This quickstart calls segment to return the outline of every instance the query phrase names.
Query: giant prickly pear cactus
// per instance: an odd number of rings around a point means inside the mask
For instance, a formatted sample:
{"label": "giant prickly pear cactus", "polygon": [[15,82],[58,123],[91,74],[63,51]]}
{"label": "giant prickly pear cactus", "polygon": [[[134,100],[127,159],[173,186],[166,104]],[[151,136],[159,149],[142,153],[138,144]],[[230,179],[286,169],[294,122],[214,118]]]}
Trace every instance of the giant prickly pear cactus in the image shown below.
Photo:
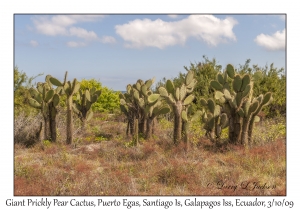
{"label": "giant prickly pear cactus", "polygon": [[57,106],[59,102],[59,95],[60,89],[58,88],[54,90],[51,85],[48,82],[49,77],[47,75],[46,79],[46,83],[39,83],[37,84],[37,88],[30,88],[29,91],[31,98],[29,98],[29,104],[33,107],[41,110],[42,115],[44,120],[44,139],[50,140],[55,143],[57,137],[56,130],[56,122]]}
{"label": "giant prickly pear cactus", "polygon": [[[169,107],[165,104],[161,103],[159,94],[154,94],[150,89],[152,84],[153,84],[155,80],[154,78],[149,80],[145,81],[139,79],[135,84],[131,85],[127,85],[127,92],[119,95],[120,99],[120,107],[122,112],[126,115],[128,120],[127,128],[126,132],[128,136],[128,131],[130,128],[130,132],[134,137],[136,134],[136,126],[133,125],[138,122],[138,133],[143,135],[147,139],[151,138],[154,131],[153,127],[154,121],[157,116],[161,114],[167,113],[169,111]],[[145,130],[145,123],[146,125],[146,133]],[[137,121],[134,119],[138,119]]]}
{"label": "giant prickly pear cactus", "polygon": [[63,83],[61,82],[57,79],[53,77],[50,77],[49,80],[53,85],[60,87],[62,87],[63,92],[67,95],[67,130],[66,128],[67,136],[66,143],[71,145],[73,137],[73,95],[78,91],[80,87],[80,83],[78,82],[76,78],[72,81],[74,82],[66,81],[68,71],[67,73],[66,71],[64,81]]}
{"label": "giant prickly pear cactus", "polygon": [[182,110],[183,112],[185,106],[191,104],[194,99],[194,95],[190,94],[193,90],[197,82],[194,78],[194,73],[193,71],[189,71],[186,76],[184,84],[183,84],[179,87],[175,88],[173,83],[171,80],[167,80],[166,85],[166,87],[159,87],[159,91],[160,95],[164,98],[171,107],[174,114],[174,129],[173,138],[174,144],[178,144],[181,140],[182,136]]}
{"label": "giant prickly pear cactus", "polygon": [[92,118],[93,114],[92,110],[91,109],[92,104],[96,102],[101,93],[101,91],[94,88],[91,89],[81,90],[80,89],[78,95],[77,93],[77,98],[78,99],[74,100],[73,109],[74,111],[79,117],[82,122],[82,128],[85,129],[86,122]]}
{"label": "giant prickly pear cactus", "polygon": [[[226,70],[223,75],[218,73],[216,80],[211,81],[210,85],[215,91],[215,99],[221,104],[222,108],[227,115],[229,123],[229,139],[231,143],[237,143],[242,144],[247,148],[252,142],[252,133],[254,122],[259,121],[259,117],[257,115],[264,105],[265,106],[270,102],[272,98],[272,94],[269,92],[256,98],[252,99],[254,78],[260,73],[258,72],[252,77],[248,74],[242,75],[236,74],[234,69],[232,65],[228,63]],[[230,87],[230,83],[228,77],[232,79],[231,85],[232,91]]]}
{"label": "giant prickly pear cactus", "polygon": [[197,115],[200,115],[202,118],[203,123],[204,121],[204,128],[206,131],[206,135],[213,143],[217,143],[221,136],[222,130],[228,126],[228,118],[226,114],[221,112],[221,107],[215,103],[212,99],[208,99],[207,101],[204,99],[200,99],[200,104],[201,102],[202,106],[206,108],[206,112],[204,108],[202,111],[198,111]]}
{"label": "giant prickly pear cactus", "polygon": [[152,94],[145,98],[147,98],[147,103],[145,108],[146,112],[147,119],[146,130],[146,139],[151,139],[154,132],[153,127],[154,120],[155,120],[157,116],[164,114],[166,114],[171,111],[170,110],[169,106],[161,101],[160,96],[159,94]]}
{"label": "giant prickly pear cactus", "polygon": [[139,117],[139,107],[135,99],[134,98],[134,92],[133,88],[129,83],[127,86],[127,92],[119,95],[120,99],[120,108],[122,112],[126,115],[127,119],[127,127],[126,134],[128,135],[129,131],[132,136],[134,133],[134,127],[135,129],[134,123],[135,123],[134,119],[138,119]]}

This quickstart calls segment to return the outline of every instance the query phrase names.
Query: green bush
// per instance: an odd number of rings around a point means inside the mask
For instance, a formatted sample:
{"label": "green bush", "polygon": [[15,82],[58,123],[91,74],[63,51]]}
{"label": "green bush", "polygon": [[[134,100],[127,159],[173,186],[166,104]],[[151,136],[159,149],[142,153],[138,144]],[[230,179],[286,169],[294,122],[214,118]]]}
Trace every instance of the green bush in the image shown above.
{"label": "green bush", "polygon": [[28,78],[28,77],[25,72],[19,71],[18,66],[14,67],[14,117],[16,117],[20,115],[21,114],[25,114],[26,116],[33,115],[37,115],[38,111],[34,108],[28,105],[29,88],[33,86],[31,81],[42,74],[36,75],[38,76]]}

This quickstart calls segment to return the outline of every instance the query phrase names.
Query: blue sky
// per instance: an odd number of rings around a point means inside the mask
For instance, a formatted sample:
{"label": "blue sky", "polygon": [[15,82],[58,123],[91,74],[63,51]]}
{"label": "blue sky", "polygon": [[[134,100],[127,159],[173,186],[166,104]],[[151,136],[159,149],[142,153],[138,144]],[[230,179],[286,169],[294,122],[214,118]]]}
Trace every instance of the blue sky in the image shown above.
{"label": "blue sky", "polygon": [[36,81],[44,81],[45,76],[50,74],[62,80],[65,71],[69,72],[69,79],[77,78],[78,80],[95,78],[104,85],[114,90],[125,90],[126,84],[135,83],[137,79],[146,80],[155,77],[157,81],[164,77],[172,78],[185,71],[183,67],[203,60],[202,56],[206,55],[209,59],[216,58],[217,62],[224,67],[229,63],[237,67],[248,59],[251,59],[251,64],[257,64],[262,67],[273,62],[276,68],[286,68],[286,53],[285,49],[286,37],[286,26],[285,15],[216,15],[212,14],[200,15],[193,14],[169,15],[46,15],[22,15],[14,14],[14,64],[29,76],[33,76],[43,73]]}

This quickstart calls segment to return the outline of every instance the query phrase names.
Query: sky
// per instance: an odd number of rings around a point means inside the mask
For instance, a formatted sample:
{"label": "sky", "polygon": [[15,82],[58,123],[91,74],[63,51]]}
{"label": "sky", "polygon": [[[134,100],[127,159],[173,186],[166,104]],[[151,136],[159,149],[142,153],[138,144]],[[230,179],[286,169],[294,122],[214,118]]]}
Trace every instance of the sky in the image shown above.
{"label": "sky", "polygon": [[215,58],[218,64],[224,67],[230,62],[237,68],[247,60],[251,59],[251,65],[256,64],[261,67],[273,63],[275,67],[286,69],[286,16],[282,14],[273,15],[251,14],[174,14],[153,14],[143,15],[113,14],[73,15],[57,14],[53,15],[49,14],[14,14],[14,65],[30,77],[43,73],[43,75],[36,78],[35,82],[44,81],[45,76],[49,74],[62,80],[65,72],[68,71],[68,80],[79,79],[96,79],[109,88],[116,91],[126,89],[126,85],[135,83],[139,79],[147,80],[155,77],[156,82],[164,78],[171,79],[178,76],[179,72],[185,72],[184,66],[189,67],[191,63],[197,63],[203,61],[203,55],[210,59]]}

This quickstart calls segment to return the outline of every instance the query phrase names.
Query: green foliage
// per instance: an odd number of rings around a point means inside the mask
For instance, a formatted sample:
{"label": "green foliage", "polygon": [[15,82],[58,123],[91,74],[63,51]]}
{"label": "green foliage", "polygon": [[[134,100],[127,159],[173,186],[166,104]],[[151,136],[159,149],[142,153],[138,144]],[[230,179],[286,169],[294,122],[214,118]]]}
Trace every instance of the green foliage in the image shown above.
{"label": "green foliage", "polygon": [[51,145],[51,141],[47,140],[43,140],[42,142],[43,146],[48,147]]}
{"label": "green foliage", "polygon": [[17,66],[15,67],[14,68],[14,115],[15,117],[20,115],[21,113],[25,113],[26,116],[33,115],[37,115],[38,111],[34,108],[29,105],[29,102],[28,97],[30,96],[29,89],[29,88],[33,86],[32,83],[33,79],[37,78],[36,77],[41,75],[40,73],[39,75],[32,77],[28,78],[28,76],[23,72],[19,70]]}
{"label": "green foliage", "polygon": [[252,68],[250,65],[251,60],[247,59],[244,65],[240,65],[236,72],[242,75],[247,73],[251,75],[255,80],[253,88],[253,96],[257,96],[260,94],[264,94],[268,92],[272,92],[273,100],[268,106],[263,109],[267,117],[273,117],[287,114],[286,113],[286,77],[284,68],[275,68],[273,62],[268,66],[262,67],[258,67],[258,65],[252,65]]}
{"label": "green foliage", "polygon": [[263,122],[260,122],[260,126],[256,126],[254,129],[253,134],[253,140],[255,144],[260,145],[270,142],[274,142],[275,141],[279,139],[277,138],[285,138],[286,134],[286,122],[285,118],[281,117],[276,118],[272,119],[268,119]]}
{"label": "green foliage", "polygon": [[83,90],[94,88],[101,91],[101,95],[98,98],[96,102],[92,104],[92,110],[96,112],[104,112],[113,113],[117,111],[119,109],[120,105],[119,92],[116,92],[106,87],[102,86],[101,82],[98,81],[94,79],[93,79],[88,80],[84,79],[80,81],[81,85],[80,88],[83,92]]}
{"label": "green foliage", "polygon": [[[200,98],[209,99],[207,98],[211,97],[214,91],[213,90],[210,86],[210,81],[216,78],[217,74],[221,71],[222,67],[221,65],[218,65],[216,60],[214,57],[211,61],[205,56],[203,56],[203,60],[201,62],[191,63],[189,67],[184,66],[184,67],[187,72],[189,71],[193,71],[196,84],[192,84],[194,85],[194,89],[193,94],[195,97],[194,103],[190,105],[192,105],[191,113],[195,113],[197,109],[198,110],[201,109],[201,104],[199,104]],[[177,87],[181,84],[185,82],[186,74],[187,73],[179,73],[179,76],[173,79],[174,86]],[[166,78],[158,83],[159,86],[166,86],[168,89],[168,84],[166,84]]]}

